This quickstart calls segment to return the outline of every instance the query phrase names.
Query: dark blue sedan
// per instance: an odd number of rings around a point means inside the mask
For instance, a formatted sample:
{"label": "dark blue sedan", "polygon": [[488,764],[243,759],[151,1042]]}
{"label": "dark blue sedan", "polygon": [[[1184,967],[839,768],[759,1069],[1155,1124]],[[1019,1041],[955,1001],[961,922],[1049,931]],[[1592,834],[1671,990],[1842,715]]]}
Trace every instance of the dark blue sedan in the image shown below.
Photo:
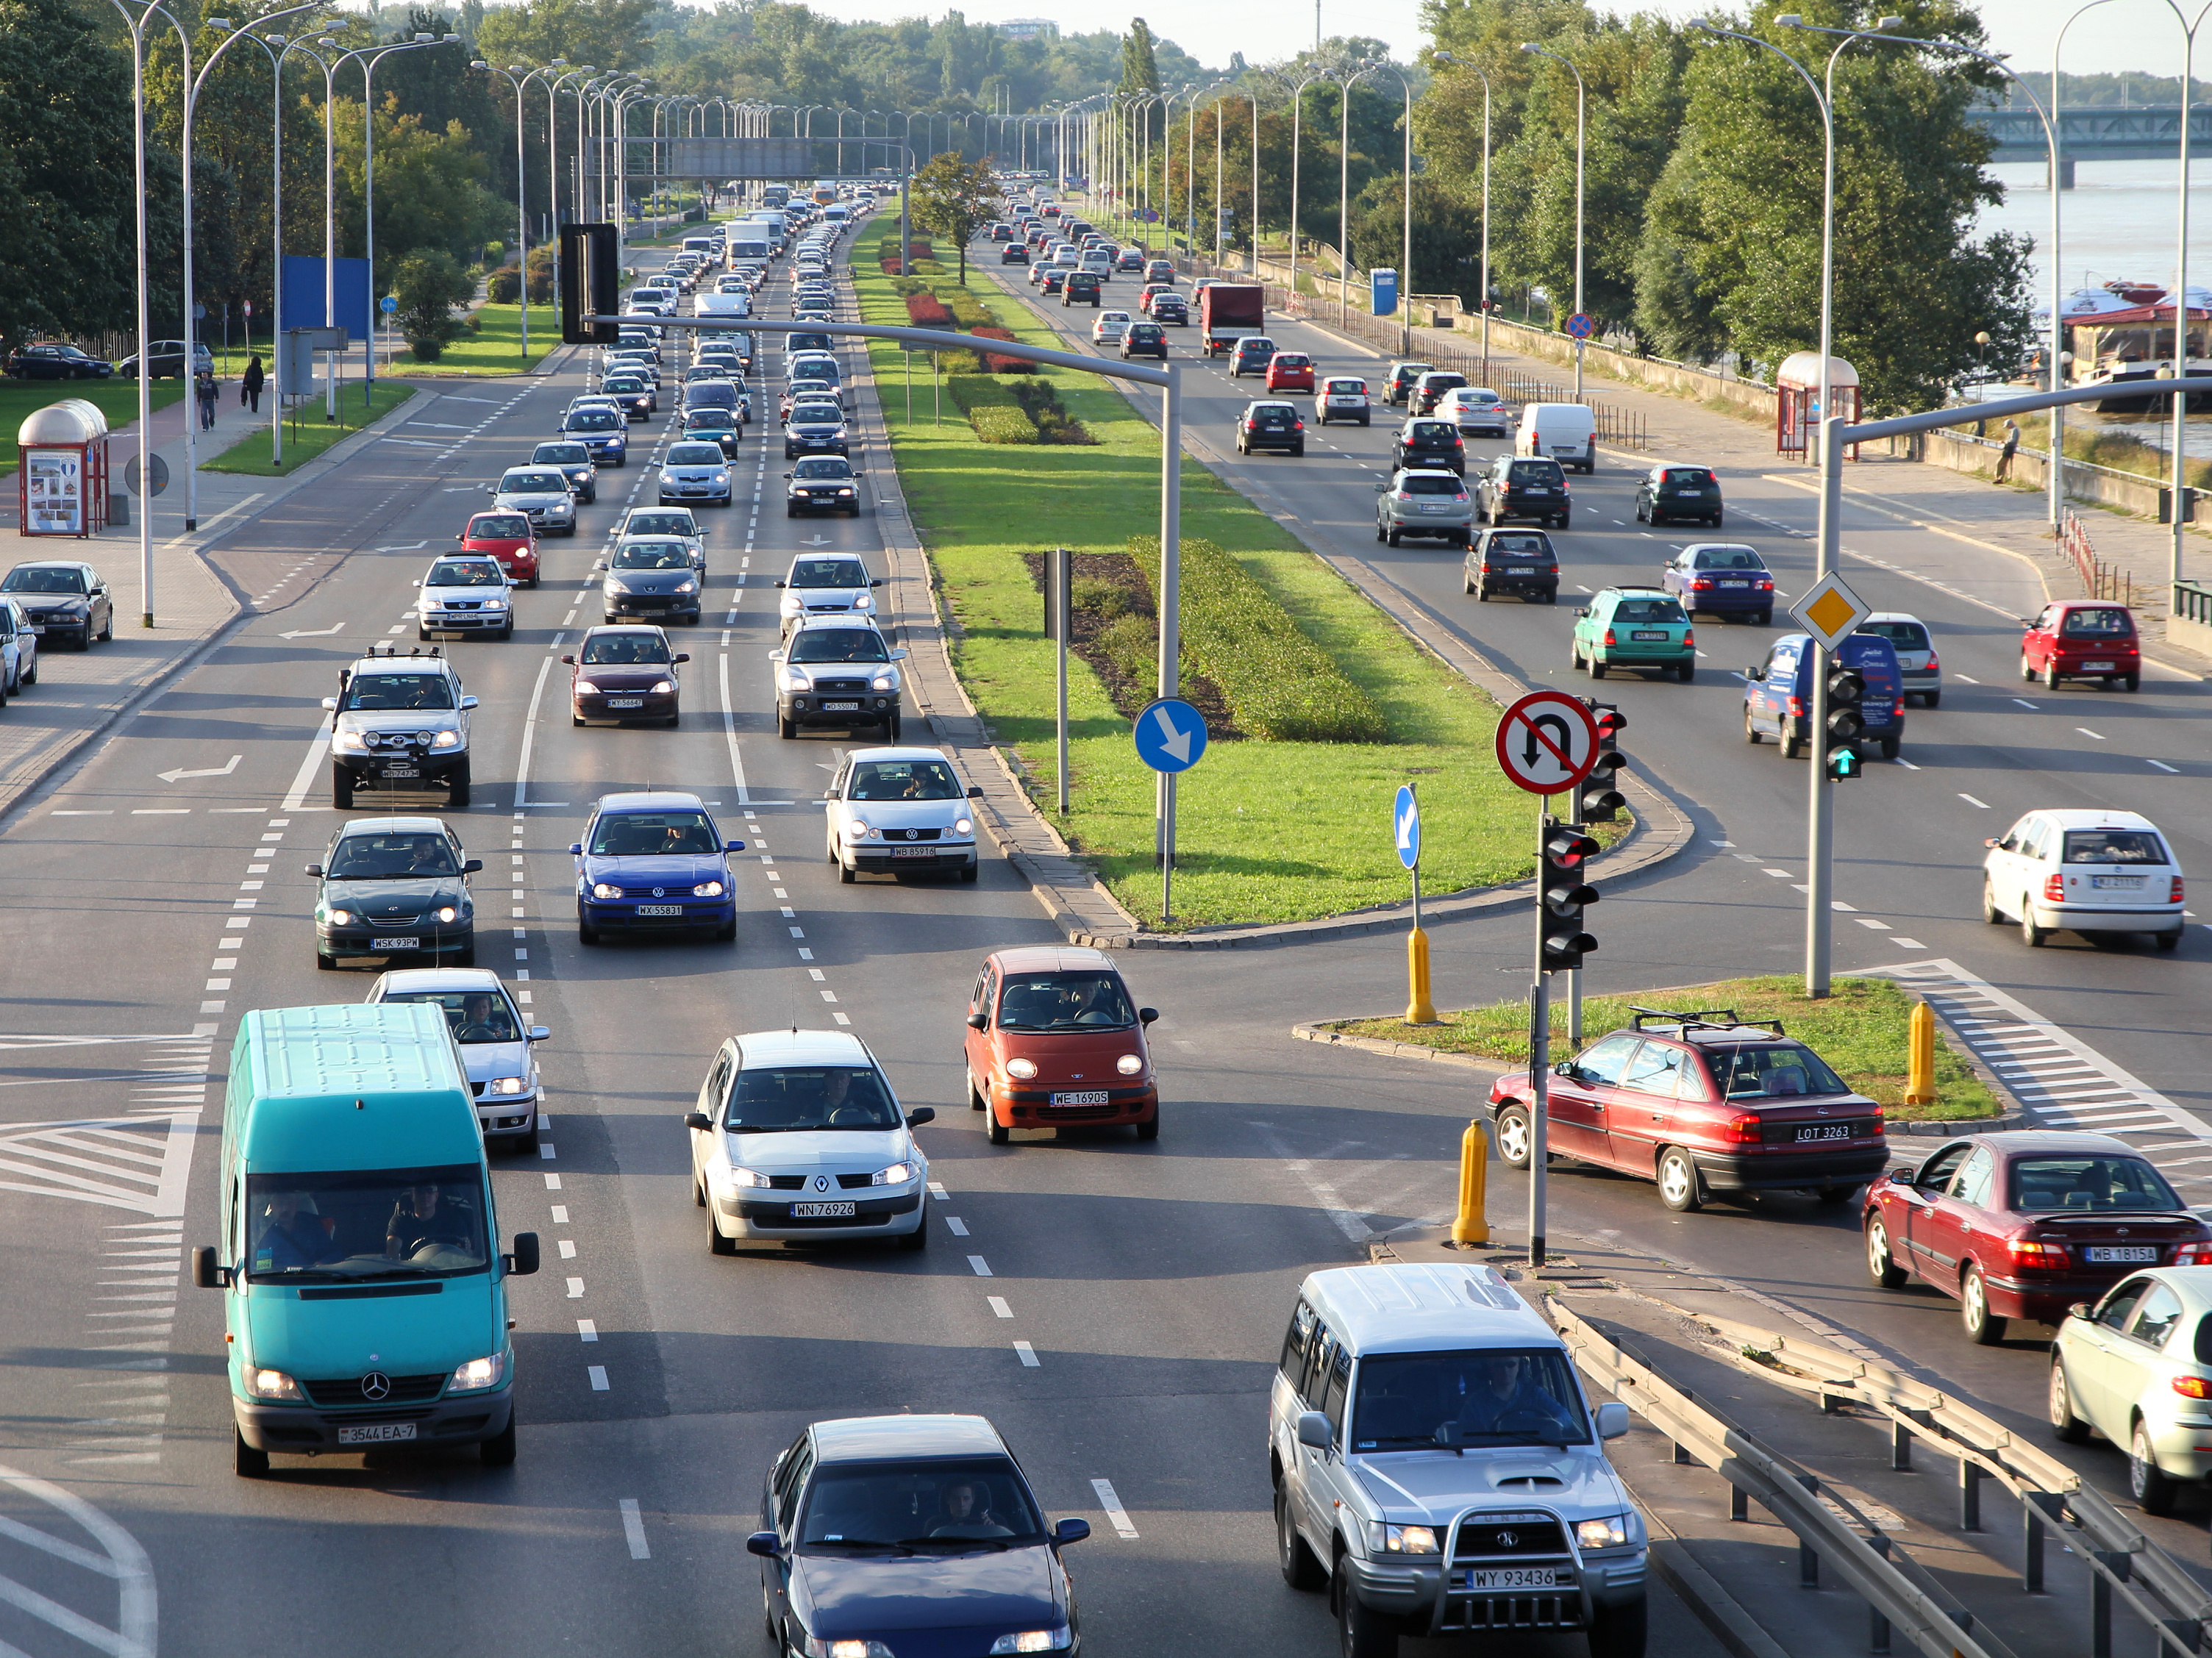
{"label": "dark blue sedan", "polygon": [[1693,616],[1700,610],[1718,615],[1749,616],[1763,626],[1770,623],[1776,598],[1774,580],[1756,549],[1740,544],[1692,543],[1663,565],[1662,586],[1677,597],[1684,610]]}
{"label": "dark blue sedan", "polygon": [[901,1658],[984,1658],[984,1655],[1079,1652],[1079,1630],[1073,1589],[1060,1551],[1090,1534],[1088,1521],[1074,1517],[1048,1524],[1021,1470],[991,1424],[981,1417],[902,1415],[814,1423],[770,1467],[762,1502],[762,1529],[748,1539],[748,1549],[763,1558],[767,1616],[781,1652]]}
{"label": "dark blue sedan", "polygon": [[577,410],[564,417],[561,435],[567,440],[585,444],[593,461],[599,465],[616,467],[626,465],[628,419],[611,408],[602,406]]}
{"label": "dark blue sedan", "polygon": [[744,850],[743,841],[724,841],[700,798],[686,793],[656,792],[610,794],[596,802],[585,839],[568,847],[575,860],[579,942],[597,944],[606,931],[659,932],[711,929],[718,941],[729,942],[736,937],[736,905],[726,853]]}

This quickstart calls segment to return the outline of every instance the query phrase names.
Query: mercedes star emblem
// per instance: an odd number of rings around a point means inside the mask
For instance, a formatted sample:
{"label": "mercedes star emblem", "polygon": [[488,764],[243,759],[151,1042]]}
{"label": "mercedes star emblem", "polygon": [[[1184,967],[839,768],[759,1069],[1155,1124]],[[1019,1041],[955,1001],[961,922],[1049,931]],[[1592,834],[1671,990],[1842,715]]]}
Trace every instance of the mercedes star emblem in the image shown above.
{"label": "mercedes star emblem", "polygon": [[380,1371],[372,1370],[363,1376],[361,1382],[361,1391],[363,1398],[372,1402],[381,1401],[390,1395],[392,1388],[389,1377]]}

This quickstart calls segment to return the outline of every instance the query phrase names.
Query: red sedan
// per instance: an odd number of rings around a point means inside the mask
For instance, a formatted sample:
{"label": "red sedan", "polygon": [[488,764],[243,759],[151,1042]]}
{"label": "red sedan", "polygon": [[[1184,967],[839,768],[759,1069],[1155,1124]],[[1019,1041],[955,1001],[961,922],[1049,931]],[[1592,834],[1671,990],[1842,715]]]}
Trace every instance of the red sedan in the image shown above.
{"label": "red sedan", "polygon": [[526,515],[514,511],[490,511],[472,515],[466,530],[457,537],[465,552],[483,554],[495,558],[509,579],[520,585],[534,588],[538,585],[539,559],[536,537]]}
{"label": "red sedan", "polygon": [[2105,601],[2067,600],[2051,603],[2027,625],[2021,645],[2021,676],[2023,680],[2040,679],[2047,689],[2055,690],[2066,679],[2098,679],[2108,688],[2124,685],[2130,693],[2139,688],[2142,655],[2132,612],[2126,606]]}
{"label": "red sedan", "polygon": [[1311,393],[1315,388],[1315,366],[1312,359],[1307,353],[1278,352],[1272,356],[1266,372],[1266,387],[1272,392],[1302,392]]}

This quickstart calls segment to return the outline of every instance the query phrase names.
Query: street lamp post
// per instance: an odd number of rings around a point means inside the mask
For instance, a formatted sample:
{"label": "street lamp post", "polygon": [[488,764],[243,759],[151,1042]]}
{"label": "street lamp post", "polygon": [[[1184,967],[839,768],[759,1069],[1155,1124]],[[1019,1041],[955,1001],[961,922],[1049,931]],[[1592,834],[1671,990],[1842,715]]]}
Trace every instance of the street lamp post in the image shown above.
{"label": "street lamp post", "polygon": [[[363,56],[364,87],[364,214],[365,252],[373,314],[379,285],[374,267],[374,120],[373,73],[379,62],[394,53],[440,44],[461,45],[461,36],[449,33],[441,39],[430,33],[417,33],[412,41],[392,46]],[[364,410],[372,407],[376,353],[374,341],[374,314],[370,319],[371,335],[365,349]]]}
{"label": "street lamp post", "polygon": [[1484,87],[1483,146],[1481,168],[1481,228],[1480,278],[1480,300],[1482,321],[1481,343],[1484,380],[1489,380],[1490,357],[1490,242],[1489,229],[1492,122],[1492,87],[1486,72],[1476,64],[1441,50],[1435,54],[1437,59],[1469,70],[1480,79]]}
{"label": "street lamp post", "polygon": [[1401,265],[1399,276],[1398,308],[1401,319],[1401,356],[1410,355],[1411,241],[1413,204],[1412,181],[1413,143],[1410,83],[1402,73],[1386,62],[1377,62],[1373,67],[1387,70],[1401,81],[1404,99],[1403,204]]}
{"label": "street lamp post", "polygon": [[526,201],[524,88],[532,71],[522,64],[498,70],[482,59],[471,64],[471,69],[500,75],[508,80],[516,97],[516,128],[519,298],[521,357],[526,368],[529,361],[528,339],[529,314],[527,262],[530,246]]}
{"label": "street lamp post", "polygon": [[[1584,305],[1584,190],[1586,149],[1586,86],[1580,70],[1570,59],[1534,43],[1523,43],[1522,52],[1547,58],[1567,67],[1578,85],[1576,163],[1576,238],[1574,312],[1582,315]],[[1577,403],[1583,398],[1584,341],[1578,336],[1575,341],[1575,394]]]}
{"label": "street lamp post", "polygon": [[1307,87],[1328,77],[1316,75],[1295,83],[1292,89],[1293,133],[1291,149],[1291,175],[1289,240],[1290,292],[1295,295],[1297,291],[1297,267],[1301,198],[1302,134],[1301,130],[1303,95]]}
{"label": "street lamp post", "polygon": [[1340,301],[1339,327],[1343,330],[1348,323],[1348,297],[1351,267],[1348,231],[1349,112],[1352,90],[1358,82],[1373,70],[1373,64],[1363,65],[1340,83],[1340,240],[1338,251]]}
{"label": "street lamp post", "polygon": [[[2189,123],[2194,46],[2197,33],[2212,8],[2210,0],[2189,20],[2176,0],[2165,0],[2183,29],[2185,47],[2181,70],[2175,292],[2175,377],[2184,379],[2189,375],[2189,299],[2187,280],[2191,155]],[[2185,430],[2188,395],[2177,391],[2172,400],[2172,448],[2170,486],[2172,506],[2171,582],[2182,580],[2185,528]],[[2056,197],[2056,176],[2051,184]]]}
{"label": "street lamp post", "polygon": [[[2063,302],[2065,292],[2061,265],[2061,154],[2055,141],[2060,121],[2063,88],[2059,61],[2064,39],[2075,20],[2109,0],[2087,0],[2063,22],[2053,38],[2051,105],[2048,124],[2051,137],[2050,188],[2051,315],[2046,358],[2048,384],[2054,392],[2065,388],[2065,369]],[[2046,480],[2046,510],[2054,537],[2060,533],[2064,519],[2064,405],[2053,405],[2049,412],[2049,460]]]}

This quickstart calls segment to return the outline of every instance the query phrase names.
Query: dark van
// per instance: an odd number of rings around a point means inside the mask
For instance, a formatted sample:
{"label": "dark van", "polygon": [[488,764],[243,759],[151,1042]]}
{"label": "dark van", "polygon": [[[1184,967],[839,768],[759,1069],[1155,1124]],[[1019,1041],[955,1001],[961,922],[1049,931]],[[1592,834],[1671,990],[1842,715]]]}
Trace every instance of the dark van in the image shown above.
{"label": "dark van", "polygon": [[[1793,758],[1813,744],[1812,714],[1816,653],[1808,635],[1793,632],[1776,641],[1765,664],[1754,664],[1746,671],[1745,740],[1756,744],[1771,735],[1779,743],[1784,758]],[[1840,665],[1859,673],[1865,689],[1858,710],[1864,726],[1850,744],[1859,750],[1877,744],[1884,759],[1897,759],[1905,727],[1904,678],[1893,643],[1887,638],[1856,633],[1844,640],[1835,654]]]}

